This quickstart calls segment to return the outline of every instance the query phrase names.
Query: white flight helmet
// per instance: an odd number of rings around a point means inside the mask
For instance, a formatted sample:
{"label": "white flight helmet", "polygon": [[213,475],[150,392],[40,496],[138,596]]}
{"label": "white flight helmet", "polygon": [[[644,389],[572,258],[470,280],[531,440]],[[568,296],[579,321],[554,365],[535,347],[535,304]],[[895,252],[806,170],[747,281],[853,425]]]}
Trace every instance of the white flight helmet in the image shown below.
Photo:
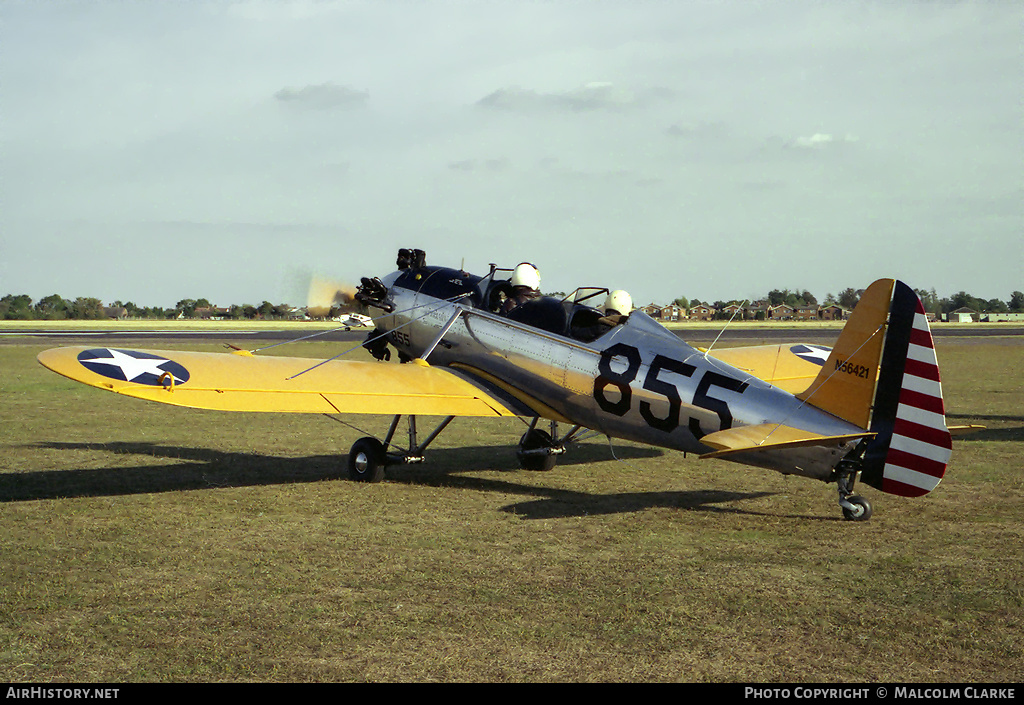
{"label": "white flight helmet", "polygon": [[604,310],[606,315],[610,313],[617,313],[623,315],[629,315],[633,308],[631,296],[625,291],[621,290],[616,290],[609,293],[604,303]]}
{"label": "white flight helmet", "polygon": [[524,286],[534,290],[539,290],[540,284],[540,275],[537,269],[531,264],[525,262],[518,265],[513,272],[510,283],[514,286]]}

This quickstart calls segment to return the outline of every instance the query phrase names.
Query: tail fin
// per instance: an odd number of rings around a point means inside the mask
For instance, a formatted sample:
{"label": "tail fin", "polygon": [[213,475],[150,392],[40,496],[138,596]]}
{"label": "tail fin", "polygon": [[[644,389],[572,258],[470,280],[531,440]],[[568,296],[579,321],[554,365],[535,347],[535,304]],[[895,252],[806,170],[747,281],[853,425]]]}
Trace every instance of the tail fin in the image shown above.
{"label": "tail fin", "polygon": [[865,292],[842,332],[829,358],[815,382],[798,397],[808,403],[875,433],[866,450],[861,475],[861,481],[885,492],[905,496],[922,496],[935,488],[944,475],[951,449],[951,436],[946,426],[937,359],[923,304],[912,289],[900,281],[884,279],[875,282]]}

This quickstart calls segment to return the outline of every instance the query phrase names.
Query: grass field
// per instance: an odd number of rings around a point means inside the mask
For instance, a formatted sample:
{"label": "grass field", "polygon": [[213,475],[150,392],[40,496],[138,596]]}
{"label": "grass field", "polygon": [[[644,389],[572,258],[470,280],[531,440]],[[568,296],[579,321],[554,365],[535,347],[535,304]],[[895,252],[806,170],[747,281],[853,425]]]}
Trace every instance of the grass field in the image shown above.
{"label": "grass field", "polygon": [[[925,499],[901,499],[861,486],[876,512],[866,524],[841,521],[833,485],[624,443],[590,442],[573,449],[550,474],[519,471],[511,446],[524,429],[521,421],[456,422],[434,443],[425,465],[390,468],[388,482],[366,486],[344,480],[344,454],[361,432],[324,417],[199,412],[136,401],[67,381],[36,364],[39,343],[0,345],[0,682],[246,681],[518,681],[1019,682],[1024,674],[1024,372],[1024,344],[943,337],[937,343],[951,423],[985,423],[989,430],[957,440],[946,480]],[[279,351],[316,357],[334,354],[337,346],[305,342]],[[384,433],[388,418],[346,417],[367,432]]]}

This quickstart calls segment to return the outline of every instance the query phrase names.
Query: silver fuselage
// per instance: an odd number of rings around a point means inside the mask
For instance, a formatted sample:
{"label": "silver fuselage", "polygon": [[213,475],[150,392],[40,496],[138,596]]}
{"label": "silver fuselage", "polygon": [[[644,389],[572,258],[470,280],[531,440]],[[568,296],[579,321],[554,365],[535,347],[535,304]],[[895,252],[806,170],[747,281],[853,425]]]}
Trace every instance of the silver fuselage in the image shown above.
{"label": "silver fuselage", "polygon": [[[491,282],[455,270],[431,268],[418,278],[409,272],[396,272],[383,279],[394,313],[378,320],[378,326],[389,332],[390,342],[408,358],[421,357],[428,348],[427,361],[433,366],[445,366],[515,395],[534,409],[548,408],[563,420],[618,438],[694,453],[706,453],[714,450],[700,441],[703,436],[725,428],[770,423],[784,424],[827,436],[860,432],[859,428],[805,403],[790,394],[694,348],[642,312],[634,311],[626,320],[589,342],[573,336],[568,324],[586,306],[549,298],[536,306],[550,315],[537,326],[525,315],[518,320],[489,311],[485,303]],[[851,444],[729,455],[731,460],[825,480]],[[559,333],[558,316],[558,306],[563,307],[567,327]],[[441,287],[436,279],[424,287],[427,278],[449,278]],[[463,292],[462,300],[449,301]]]}

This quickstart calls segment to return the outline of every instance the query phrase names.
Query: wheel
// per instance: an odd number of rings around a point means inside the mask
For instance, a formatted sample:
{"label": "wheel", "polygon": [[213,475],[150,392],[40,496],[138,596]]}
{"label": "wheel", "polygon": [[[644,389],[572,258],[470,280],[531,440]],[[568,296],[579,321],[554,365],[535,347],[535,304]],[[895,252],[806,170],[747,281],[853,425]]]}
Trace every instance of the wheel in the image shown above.
{"label": "wheel", "polygon": [[384,445],[376,439],[371,437],[365,437],[356,441],[351,448],[348,461],[350,479],[362,482],[379,482],[384,479],[387,456]]}
{"label": "wheel", "polygon": [[527,454],[522,451],[551,447],[552,441],[551,437],[546,431],[532,429],[521,437],[517,451],[517,458],[522,468],[529,471],[551,471],[555,466],[557,458],[552,454]]}
{"label": "wheel", "polygon": [[842,511],[845,519],[853,521],[866,521],[872,516],[872,508],[868,500],[858,495],[852,495],[846,498],[846,502],[856,507],[852,510],[842,506]]}

